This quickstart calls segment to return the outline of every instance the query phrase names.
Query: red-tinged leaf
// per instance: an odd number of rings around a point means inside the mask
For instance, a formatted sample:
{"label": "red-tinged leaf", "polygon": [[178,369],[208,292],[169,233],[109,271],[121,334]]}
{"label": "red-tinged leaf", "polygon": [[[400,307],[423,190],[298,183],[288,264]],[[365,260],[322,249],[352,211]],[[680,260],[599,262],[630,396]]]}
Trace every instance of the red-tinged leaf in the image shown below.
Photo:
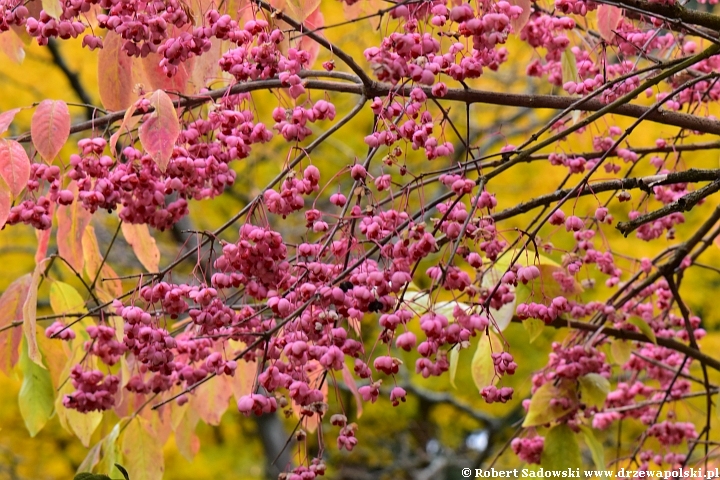
{"label": "red-tinged leaf", "polygon": [[145,267],[148,272],[158,272],[159,268],[160,253],[155,240],[150,234],[147,225],[143,225],[131,224],[124,222],[121,227],[124,238],[131,247],[141,264]]}
{"label": "red-tinged leaf", "polygon": [[[232,386],[233,394],[236,400],[240,399],[243,396],[253,393],[253,389],[257,373],[257,362],[247,362],[243,360],[239,360],[237,366],[235,374],[232,378]],[[241,350],[241,348],[234,348],[232,344],[237,342],[231,341],[231,350]]]}
{"label": "red-tinged leaf", "polygon": [[353,20],[362,17],[367,17],[371,25],[373,30],[378,29],[381,20],[381,16],[377,15],[378,11],[384,8],[382,0],[367,0],[355,2],[351,5],[345,2],[343,4],[344,16],[349,20]]}
{"label": "red-tinged leaf", "polygon": [[[36,250],[35,259],[36,264],[46,257],[50,239],[52,233],[52,229],[51,228],[44,230],[35,230],[35,234],[38,241],[38,246]],[[55,210],[55,203],[51,203],[50,208],[49,215],[51,219],[54,216]]]}
{"label": "red-tinged leaf", "polygon": [[615,30],[621,18],[622,14],[621,9],[609,5],[601,4],[598,8],[597,12],[598,26],[598,31],[603,39],[608,42],[612,42],[615,36],[614,30]]}
{"label": "red-tinged leaf", "polygon": [[55,101],[51,100],[43,100],[37,107],[32,117],[31,124],[31,133],[33,144],[40,155],[49,163],[53,161],[69,137],[71,120],[69,111],[66,103],[60,100]]}
{"label": "red-tinged leaf", "polygon": [[6,55],[10,60],[18,64],[22,64],[25,57],[25,52],[24,45],[22,40],[15,31],[10,30],[0,34],[0,51]]}
{"label": "red-tinged leaf", "polygon": [[[308,379],[308,385],[314,389],[320,389],[323,395],[324,401],[327,401],[328,395],[328,383],[323,374],[325,370],[317,360],[311,360],[305,365],[304,369]],[[293,401],[292,408],[297,418],[302,418],[304,428],[308,433],[314,433],[321,421],[321,419],[317,413],[311,415],[302,415],[303,408]]]}
{"label": "red-tinged leaf", "polygon": [[187,94],[197,94],[200,90],[208,85],[210,81],[220,78],[220,70],[218,62],[223,52],[228,50],[223,45],[224,42],[214,37],[211,41],[211,48],[201,56],[196,58],[193,68],[191,77],[189,82]]}
{"label": "red-tinged leaf", "polygon": [[126,111],[121,124],[117,131],[110,137],[110,150],[114,156],[116,155],[117,149],[117,143],[120,135],[125,134],[130,135],[133,128],[140,120],[140,115],[134,115],[138,101],[132,104]]}
{"label": "red-tinged leaf", "polygon": [[[0,296],[0,329],[7,327],[14,322],[19,322],[23,320],[23,313],[22,308],[26,299],[32,279],[32,274],[27,274],[15,280]],[[18,360],[19,352],[18,348],[22,338],[22,328],[14,327],[0,332],[0,370],[9,376],[12,369],[16,364]]]}
{"label": "red-tinged leaf", "polygon": [[[76,272],[81,273],[83,269],[84,263],[82,240],[84,232],[91,219],[91,213],[84,209],[79,201],[74,201],[71,205],[58,207],[57,212],[58,224],[57,237],[58,253],[74,268]],[[75,194],[77,190],[77,186],[73,181],[69,188]]]}
{"label": "red-tinged leaf", "polygon": [[0,177],[0,228],[2,228],[5,224],[9,215],[12,203],[12,195],[8,186],[6,182]]}
{"label": "red-tinged leaf", "polygon": [[27,351],[29,359],[41,367],[45,368],[42,362],[42,357],[37,343],[36,320],[37,298],[39,282],[42,275],[50,259],[45,259],[38,263],[32,275],[25,301],[22,308],[23,318],[23,331],[27,344]]}
{"label": "red-tinged leaf", "polygon": [[144,122],[139,129],[139,138],[144,148],[150,155],[158,166],[161,171],[165,171],[171,157],[175,143],[180,133],[180,126],[175,108],[169,96],[163,90],[156,90],[150,97],[150,102],[155,111]]}
{"label": "red-tinged leaf", "polygon": [[124,460],[123,464],[132,480],[161,480],[164,472],[164,465],[162,447],[153,434],[147,420],[138,416],[130,421],[122,436],[122,452]]}
{"label": "red-tinged leaf", "polygon": [[13,196],[17,197],[25,188],[30,177],[30,161],[23,147],[17,142],[12,140],[0,139],[0,175],[7,184]]}
{"label": "red-tinged leaf", "polygon": [[519,36],[522,29],[527,23],[530,17],[532,10],[532,0],[511,0],[510,3],[514,5],[522,8],[523,10],[519,17],[511,20],[511,24],[513,28],[514,33]]}
{"label": "red-tinged leaf", "polygon": [[224,375],[220,375],[211,379],[196,390],[194,395],[190,397],[191,409],[197,411],[199,418],[209,425],[219,425],[222,417],[228,408],[230,399],[233,395],[233,391],[231,378]]}
{"label": "red-tinged leaf", "polygon": [[140,59],[135,59],[136,64],[132,68],[141,70],[145,85],[148,89],[157,90],[164,90],[173,92],[186,93],[187,86],[193,67],[195,61],[194,57],[178,65],[178,70],[172,77],[168,77],[159,64],[163,57],[156,53],[150,53],[147,57]]}
{"label": "red-tinged leaf", "polygon": [[12,109],[2,113],[0,113],[0,134],[5,133],[14,119],[15,115],[22,109],[16,108],[17,109]]}
{"label": "red-tinged leaf", "polygon": [[[300,39],[299,46],[302,49],[308,52],[310,57],[308,66],[312,66],[318,55],[320,46],[316,41],[312,40],[309,36],[305,35]],[[325,24],[323,15],[320,10],[318,1],[318,5],[306,18],[303,23],[308,30],[315,30],[324,26]],[[321,35],[321,32],[316,32],[320,35]]]}
{"label": "red-tinged leaf", "polygon": [[343,380],[353,395],[356,402],[356,407],[357,409],[356,416],[358,419],[362,416],[363,410],[363,403],[361,395],[359,393],[355,380],[353,376],[348,369],[347,365],[343,365],[342,374]]}
{"label": "red-tinged leaf", "polygon": [[63,13],[63,9],[61,4],[59,0],[42,0],[41,4],[43,9],[48,15],[54,19],[58,20]]}
{"label": "red-tinged leaf", "polygon": [[112,111],[127,109],[132,105],[134,100],[132,70],[132,58],[120,49],[124,41],[116,32],[108,31],[103,41],[103,46],[98,55],[98,88],[101,101],[105,108]]}
{"label": "red-tinged leaf", "polygon": [[318,8],[320,4],[320,0],[271,0],[270,4],[277,9],[282,11],[293,19],[299,22],[304,22],[309,17],[312,12]]}

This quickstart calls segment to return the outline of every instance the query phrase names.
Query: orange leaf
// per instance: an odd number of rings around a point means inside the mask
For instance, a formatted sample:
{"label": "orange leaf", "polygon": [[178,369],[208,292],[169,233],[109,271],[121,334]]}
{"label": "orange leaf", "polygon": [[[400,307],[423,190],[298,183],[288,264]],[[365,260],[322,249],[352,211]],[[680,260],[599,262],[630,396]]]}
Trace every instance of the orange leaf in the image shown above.
{"label": "orange leaf", "polygon": [[9,110],[0,114],[0,134],[5,133],[14,119],[15,115],[21,110],[18,108]]}
{"label": "orange leaf", "polygon": [[233,394],[232,382],[230,378],[224,375],[219,375],[198,387],[190,401],[190,409],[197,411],[199,418],[209,425],[219,425],[222,417],[228,408],[230,399]]}
{"label": "orange leaf", "polygon": [[[16,280],[5,290],[0,298],[0,328],[6,327],[14,322],[22,321],[23,317],[23,313],[22,308],[28,293],[32,277],[31,274],[26,274]],[[18,361],[19,356],[19,352],[18,348],[22,337],[22,330],[16,327],[0,332],[0,368],[5,374],[9,376],[12,369]]]}
{"label": "orange leaf", "polygon": [[598,30],[604,40],[608,42],[612,42],[615,36],[615,30],[621,18],[622,14],[621,10],[618,7],[602,4],[598,8],[597,14],[598,22]]}
{"label": "orange leaf", "polygon": [[[81,273],[83,269],[84,263],[82,240],[84,232],[90,221],[92,216],[88,211],[84,209],[79,201],[74,201],[71,205],[65,206],[59,206],[57,211],[58,225],[57,236],[58,254],[64,259],[74,268],[77,273]],[[70,184],[69,189],[75,194],[77,190],[77,186],[74,182]]]}
{"label": "orange leaf", "polygon": [[23,319],[23,332],[26,339],[29,359],[41,367],[45,368],[42,361],[42,356],[38,347],[36,327],[36,320],[37,298],[39,282],[47,263],[50,259],[46,259],[37,264],[32,276],[25,301],[22,307]]}
{"label": "orange leaf", "polygon": [[145,267],[148,272],[157,272],[159,268],[160,253],[155,240],[150,234],[147,225],[128,224],[124,222],[121,227],[124,238],[131,247],[141,264]]}
{"label": "orange leaf", "polygon": [[5,181],[10,189],[10,191],[14,197],[18,196],[26,186],[30,176],[30,161],[23,147],[17,142],[12,140],[0,139],[0,175]]}
{"label": "orange leaf", "polygon": [[139,127],[139,137],[144,149],[148,152],[163,173],[166,169],[172,154],[175,143],[180,133],[180,127],[176,111],[171,99],[163,90],[156,90],[150,97],[150,103],[155,110],[145,122]]}
{"label": "orange leaf", "polygon": [[133,102],[132,59],[120,49],[124,40],[114,31],[108,31],[103,41],[103,48],[99,51],[98,60],[98,85],[101,102],[108,110],[116,111],[129,108]]}
{"label": "orange leaf", "polygon": [[85,264],[85,272],[87,277],[91,283],[95,280],[95,276],[99,275],[96,285],[98,296],[102,301],[106,302],[118,297],[122,292],[122,284],[114,270],[106,263],[102,263],[103,259],[99,249],[93,225],[88,225],[85,230],[82,240],[83,255]]}
{"label": "orange leaf", "polygon": [[69,137],[71,120],[69,111],[66,103],[60,100],[56,101],[50,100],[43,100],[37,107],[32,117],[31,124],[31,134],[33,143],[39,154],[49,163],[53,161]]}
{"label": "orange leaf", "polygon": [[22,40],[15,31],[7,31],[0,34],[0,49],[9,59],[18,64],[20,64],[24,61],[25,55],[24,45]]}

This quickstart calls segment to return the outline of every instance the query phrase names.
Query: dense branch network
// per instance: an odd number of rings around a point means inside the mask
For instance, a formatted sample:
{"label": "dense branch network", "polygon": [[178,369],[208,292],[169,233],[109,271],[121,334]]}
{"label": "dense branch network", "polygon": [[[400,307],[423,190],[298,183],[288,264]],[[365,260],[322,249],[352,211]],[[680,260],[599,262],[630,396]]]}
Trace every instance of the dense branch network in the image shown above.
{"label": "dense branch network", "polygon": [[[513,377],[521,362],[505,329],[511,322],[522,323],[530,333],[568,327],[573,333],[553,345],[547,364],[533,373],[523,426],[510,447],[523,462],[545,464],[556,436],[636,420],[647,428],[628,458],[635,466],[666,465],[681,468],[701,460],[694,451],[702,435],[709,442],[712,396],[718,393],[707,369],[720,370],[720,362],[700,349],[705,327],[681,296],[681,282],[719,234],[720,208],[706,207],[720,187],[720,169],[685,168],[683,158],[720,148],[718,142],[697,142],[695,134],[720,134],[720,123],[708,113],[720,96],[719,17],[671,2],[559,0],[551,3],[492,1],[447,6],[443,1],[403,1],[348,22],[380,21],[381,30],[360,61],[332,41],[320,9],[256,0],[235,12],[220,4],[198,13],[177,0],[157,2],[67,1],[51,12],[13,1],[2,3],[1,35],[14,35],[18,27],[57,54],[57,39],[83,36],[84,47],[101,49],[123,83],[141,74],[148,84],[100,95],[111,113],[72,125],[65,102],[40,102],[29,133],[0,142],[5,225],[26,224],[48,233],[56,217],[58,255],[47,255],[49,236],[40,242],[36,274],[17,280],[2,297],[24,304],[22,316],[0,325],[0,336],[23,326],[29,361],[43,364],[34,329],[37,321],[53,321],[44,333],[52,339],[82,346],[83,356],[69,358],[70,391],[63,392],[62,406],[85,413],[118,409],[119,390],[146,400],[120,423],[127,429],[150,402],[153,410],[202,404],[204,386],[250,371],[254,381],[238,395],[237,408],[247,416],[294,410],[299,422],[295,437],[305,447],[292,478],[312,478],[325,474],[324,436],[333,436],[339,449],[353,450],[359,439],[346,407],[330,398],[328,382],[352,392],[360,404],[386,396],[395,408],[411,395],[452,406],[494,429],[507,426],[445,393],[427,391],[398,378],[455,375],[460,350],[476,348],[472,369],[479,397],[489,404],[516,400]],[[244,163],[275,136],[290,146],[274,177],[234,215],[161,268],[151,257],[148,228],[161,231],[174,227],[197,203],[237,189]],[[518,109],[540,117],[541,122],[495,151],[484,151],[472,132],[479,105]],[[52,276],[56,257],[77,278],[90,302],[46,316],[35,315],[38,282]],[[535,52],[524,73],[550,94],[501,92],[479,88],[477,79],[512,69],[509,59],[520,41]],[[328,138],[363,122],[365,155],[326,164]],[[106,261],[120,230],[137,251],[148,274],[119,276]],[[704,428],[677,420],[666,405],[704,395]],[[88,225],[103,210],[121,223],[102,255]],[[508,198],[506,191],[524,183],[524,170],[539,167],[548,175],[531,198]],[[654,260],[636,255],[615,229],[639,242],[671,242]],[[635,131],[649,124],[663,131],[651,146],[637,147]],[[78,134],[77,150],[62,167],[53,162],[71,134]],[[106,37],[87,34],[83,16],[92,9]],[[271,129],[257,107],[256,98],[273,101]],[[316,429],[318,451],[313,459],[307,432]],[[0,114],[1,134],[16,112]],[[689,373],[692,361],[701,365],[702,379]],[[237,239],[226,240],[230,227],[238,228]],[[687,221],[697,225],[691,233],[679,226]],[[37,152],[31,163],[23,144]],[[464,154],[452,159],[460,143]]]}

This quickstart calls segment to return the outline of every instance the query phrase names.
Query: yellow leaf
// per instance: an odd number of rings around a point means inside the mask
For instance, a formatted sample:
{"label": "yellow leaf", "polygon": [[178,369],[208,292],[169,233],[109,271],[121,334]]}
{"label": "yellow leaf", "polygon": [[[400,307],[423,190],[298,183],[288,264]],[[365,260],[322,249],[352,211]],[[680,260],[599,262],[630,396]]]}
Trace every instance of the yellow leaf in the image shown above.
{"label": "yellow leaf", "polygon": [[162,447],[151,432],[151,429],[147,421],[143,418],[138,416],[131,420],[127,426],[123,435],[122,446],[122,452],[124,460],[123,466],[127,469],[129,476],[132,480],[162,480],[164,469],[164,465]]}
{"label": "yellow leaf", "polygon": [[480,390],[496,383],[500,379],[496,374],[494,363],[491,356],[492,353],[499,353],[503,352],[503,344],[499,337],[493,332],[481,335],[474,355],[471,364],[471,373],[476,386]]}
{"label": "yellow leaf", "polygon": [[613,340],[611,343],[611,353],[614,360],[617,364],[622,366],[629,361],[631,356],[632,346],[629,341],[621,340]]}
{"label": "yellow leaf", "polygon": [[537,319],[529,318],[522,321],[523,326],[528,333],[529,337],[530,343],[533,343],[540,335],[544,329],[545,325],[544,321]]}
{"label": "yellow leaf", "polygon": [[570,469],[573,471],[582,467],[582,459],[578,442],[574,432],[565,424],[554,426],[545,437],[544,446],[541,458],[541,465],[544,469],[555,472]]}
{"label": "yellow leaf", "polygon": [[579,378],[580,391],[581,401],[588,406],[593,406],[599,409],[603,407],[606,398],[610,390],[610,384],[608,380],[599,374],[594,373],[590,373]]}
{"label": "yellow leaf", "polygon": [[42,6],[44,11],[51,17],[58,21],[63,12],[62,6],[59,0],[42,0]]}
{"label": "yellow leaf", "polygon": [[453,347],[450,351],[449,358],[449,372],[450,382],[453,387],[457,389],[455,382],[456,373],[459,360],[460,346],[459,344]]}
{"label": "yellow leaf", "polygon": [[[577,403],[577,399],[574,390],[574,382],[562,381],[556,387],[553,382],[548,382],[542,385],[532,396],[527,414],[522,426],[527,427],[537,426],[547,424],[560,418],[574,409]],[[569,404],[566,408],[556,403],[552,405],[551,401],[565,397],[569,400]]]}
{"label": "yellow leaf", "polygon": [[657,341],[655,333],[649,325],[649,324],[639,317],[630,317],[627,322],[637,327],[640,331],[642,333],[655,344],[657,345]]}

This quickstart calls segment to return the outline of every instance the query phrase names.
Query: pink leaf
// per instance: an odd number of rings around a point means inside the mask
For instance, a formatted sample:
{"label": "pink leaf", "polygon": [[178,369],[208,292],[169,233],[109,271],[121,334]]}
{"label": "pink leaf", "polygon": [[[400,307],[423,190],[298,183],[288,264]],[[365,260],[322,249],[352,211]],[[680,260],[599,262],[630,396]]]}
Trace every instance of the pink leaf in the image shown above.
{"label": "pink leaf", "polygon": [[62,101],[43,100],[38,106],[31,120],[31,129],[32,141],[39,154],[49,163],[53,161],[69,137],[71,120],[67,105]]}
{"label": "pink leaf", "polygon": [[126,109],[133,104],[133,98],[132,59],[120,49],[124,40],[115,32],[109,31],[103,41],[103,47],[98,54],[98,87],[101,100],[106,109],[114,111]]}
{"label": "pink leaf", "polygon": [[15,115],[21,110],[18,108],[9,110],[0,114],[0,134],[5,133],[14,119]]}
{"label": "pink leaf", "polygon": [[511,4],[522,8],[523,10],[519,17],[511,20],[511,24],[516,35],[519,35],[524,26],[526,25],[530,17],[532,10],[532,0],[511,0]]}
{"label": "pink leaf", "polygon": [[18,142],[11,140],[0,139],[0,175],[7,184],[11,193],[14,197],[18,196],[26,186],[30,176],[30,161],[23,147]]}
{"label": "pink leaf", "polygon": [[[57,238],[58,252],[62,258],[66,260],[78,273],[81,273],[84,265],[84,261],[82,241],[84,232],[91,219],[91,214],[83,208],[80,202],[76,200],[70,206],[59,206],[57,210],[58,225]],[[77,186],[73,181],[69,188],[73,193],[77,194]]]}
{"label": "pink leaf", "polygon": [[612,6],[601,4],[598,8],[597,14],[598,22],[598,30],[604,40],[608,42],[612,42],[615,36],[614,30],[615,30],[621,18],[622,13],[619,8]]}
{"label": "pink leaf", "polygon": [[[317,42],[313,40],[308,36],[304,34],[299,44],[300,48],[308,52],[310,56],[308,66],[314,65],[313,64],[318,55],[320,46]],[[314,30],[324,26],[324,18],[318,5],[306,18],[303,23],[308,30]],[[318,32],[319,36],[322,32]]]}
{"label": "pink leaf", "polygon": [[172,102],[168,95],[163,90],[156,90],[150,97],[150,103],[155,110],[145,122],[139,127],[139,138],[144,148],[150,155],[159,167],[161,171],[165,171],[169,162],[176,141],[180,133],[180,127],[176,111]]}

